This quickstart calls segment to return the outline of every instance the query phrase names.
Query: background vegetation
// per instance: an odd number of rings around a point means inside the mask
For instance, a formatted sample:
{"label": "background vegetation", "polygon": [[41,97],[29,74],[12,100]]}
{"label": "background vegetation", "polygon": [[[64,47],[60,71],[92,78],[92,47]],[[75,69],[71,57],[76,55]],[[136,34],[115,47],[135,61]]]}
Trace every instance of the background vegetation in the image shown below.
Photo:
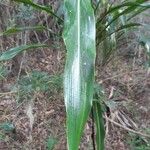
{"label": "background vegetation", "polygon": [[[66,123],[65,111],[62,88],[62,77],[66,53],[65,47],[61,36],[63,27],[63,7],[62,2],[56,0],[50,1],[33,1],[45,7],[45,11],[48,6],[57,17],[49,14],[44,11],[39,11],[32,6],[7,0],[0,0],[0,47],[1,53],[0,60],[11,59],[8,61],[1,61],[0,66],[0,146],[4,149],[66,149],[65,121]],[[149,149],[149,136],[150,120],[149,115],[150,109],[149,96],[150,92],[149,67],[150,63],[149,46],[149,10],[145,11],[149,5],[148,1],[144,6],[143,1],[131,1],[126,2],[126,7],[121,7],[125,1],[104,1],[98,6],[95,0],[93,3],[97,20],[97,49],[96,72],[95,94],[94,99],[100,101],[102,106],[105,121],[106,137],[105,142],[107,150],[117,149],[130,150],[140,150]],[[90,117],[85,129],[81,144],[79,149],[93,149],[92,119]],[[137,2],[142,5],[139,7],[132,2]],[[17,53],[12,48],[17,47]],[[25,47],[18,47],[23,44]],[[29,48],[33,49],[28,53]],[[7,53],[3,53],[7,50]],[[117,5],[120,7],[115,7]]]}

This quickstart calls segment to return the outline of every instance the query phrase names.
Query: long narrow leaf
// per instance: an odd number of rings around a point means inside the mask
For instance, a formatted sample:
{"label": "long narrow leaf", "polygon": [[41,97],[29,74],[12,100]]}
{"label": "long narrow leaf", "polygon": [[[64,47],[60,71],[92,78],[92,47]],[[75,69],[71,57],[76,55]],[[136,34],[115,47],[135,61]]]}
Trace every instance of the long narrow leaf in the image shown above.
{"label": "long narrow leaf", "polygon": [[[108,16],[110,14],[114,13],[116,11],[121,10],[119,9],[129,6],[127,7],[132,6],[132,3],[131,2],[127,2],[127,3],[120,4],[116,6],[109,7],[109,9],[104,13],[102,17],[101,17],[97,20],[97,24],[101,22],[103,22],[101,21],[105,19],[104,18]],[[134,6],[135,6],[135,5],[134,4]]]}
{"label": "long narrow leaf", "polygon": [[64,2],[66,11],[65,18],[65,27],[63,35],[67,50],[67,59],[65,68],[64,83],[64,89],[65,101],[67,116],[67,132],[68,150],[78,150],[82,133],[83,133],[84,127],[90,112],[92,104],[93,94],[94,75],[95,53],[95,20],[93,8],[91,6],[91,0],[65,0]]}
{"label": "long narrow leaf", "polygon": [[107,25],[106,24],[105,28],[97,35],[102,34],[102,32],[103,32],[114,22],[120,17],[123,15],[129,14],[129,13],[133,12],[136,8],[136,6],[132,6],[134,7],[129,7],[120,13],[113,17],[114,18],[110,20],[112,21],[109,21]]}
{"label": "long narrow leaf", "polygon": [[49,47],[47,45],[43,44],[34,44],[32,45],[23,45],[12,48],[4,52],[0,57],[0,61],[5,61],[13,58],[20,53],[26,50],[37,48],[44,47]]}
{"label": "long narrow leaf", "polygon": [[119,14],[118,15],[118,16],[115,16],[116,19],[112,21],[115,21],[118,17],[122,15],[127,14],[133,11],[138,8],[141,9],[139,8],[144,9],[145,9],[145,10],[149,8],[150,8],[150,4],[149,3],[145,3],[145,1],[143,0],[142,1],[130,2],[125,2],[122,4],[116,6],[110,7],[108,11],[102,16],[104,17],[102,17],[99,19],[98,19],[97,23],[100,23],[106,16],[107,18],[107,15],[111,14],[116,11],[120,10],[120,9],[125,7],[127,9],[123,9],[125,10]]}
{"label": "long narrow leaf", "polygon": [[132,28],[132,29],[136,27],[142,26],[142,24],[136,23],[128,23],[130,24],[123,25],[121,26],[117,29],[105,36],[101,37],[101,39],[97,42],[97,46],[108,37],[112,36],[111,35],[120,31],[128,29],[128,30]]}
{"label": "long narrow leaf", "polygon": [[5,36],[13,34],[24,31],[29,30],[36,30],[41,31],[47,28],[43,26],[30,26],[28,27],[14,27],[10,28],[5,31],[1,33],[0,32],[0,36],[4,36],[5,34]]}
{"label": "long narrow leaf", "polygon": [[[144,0],[140,1],[139,3],[139,1],[133,2],[123,2],[122,4],[115,6],[111,7],[107,13],[107,14],[110,13],[111,13],[121,8],[126,7],[130,7],[128,6],[132,7],[135,6],[133,7],[137,6],[136,7],[142,6],[141,7],[143,6],[142,4],[146,1]],[[144,6],[145,7],[145,4]]]}
{"label": "long narrow leaf", "polygon": [[35,3],[30,0],[12,0],[14,1],[23,3],[31,6],[36,9],[40,10],[45,11],[50,14],[62,21],[64,21],[59,17],[52,11],[51,7],[49,7],[41,5]]}
{"label": "long narrow leaf", "polygon": [[127,22],[128,21],[140,14],[148,9],[147,7],[144,7],[140,8],[133,12],[132,15],[127,18]]}
{"label": "long narrow leaf", "polygon": [[102,111],[100,103],[96,102],[93,102],[93,110],[94,116],[96,127],[96,140],[97,150],[104,150],[104,144],[105,132],[103,119],[102,115]]}

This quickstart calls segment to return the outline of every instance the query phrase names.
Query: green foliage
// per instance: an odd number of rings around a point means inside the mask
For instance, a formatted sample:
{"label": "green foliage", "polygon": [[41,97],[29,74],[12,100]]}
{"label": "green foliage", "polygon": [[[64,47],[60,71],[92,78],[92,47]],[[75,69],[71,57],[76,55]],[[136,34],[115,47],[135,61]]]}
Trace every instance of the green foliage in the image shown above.
{"label": "green foliage", "polygon": [[43,44],[34,44],[32,45],[23,45],[12,48],[2,53],[2,55],[0,57],[0,61],[4,61],[9,60],[13,58],[17,55],[26,50],[38,48],[45,47],[49,47],[47,45]]}
{"label": "green foliage", "polygon": [[47,141],[47,150],[53,150],[54,147],[57,141],[55,141],[57,140],[51,137],[49,137]]}
{"label": "green foliage", "polygon": [[52,10],[52,7],[50,6],[46,6],[40,5],[35,3],[30,0],[12,0],[14,1],[24,3],[26,5],[32,6],[34,8],[38,10],[44,11],[55,17],[60,20],[63,20],[57,16],[56,13],[55,14]]}
{"label": "green foliage", "polygon": [[8,71],[6,67],[3,66],[5,65],[0,65],[0,80],[4,79],[8,73]]}
{"label": "green foliage", "polygon": [[[91,6],[91,0],[85,0],[81,1],[77,0],[76,1],[72,0],[64,0],[65,8],[65,25],[63,37],[67,50],[67,58],[65,67],[64,80],[64,93],[65,101],[67,116],[67,130],[68,150],[77,150],[79,146],[84,127],[90,112],[92,105],[94,86],[94,76],[95,54],[95,21],[94,12]],[[73,39],[72,37],[73,34]]]}
{"label": "green foliage", "polygon": [[135,29],[143,24],[135,23],[134,20],[132,21],[133,18],[144,11],[150,8],[150,4],[145,2],[145,0],[136,0],[131,2],[129,1],[123,1],[123,2],[116,5],[117,4],[110,4],[110,2],[108,1],[100,2],[98,6],[98,7],[95,8],[96,11],[95,12],[97,20],[96,27],[97,32],[96,30],[97,37],[96,35],[97,43],[97,61],[101,66],[105,66],[110,60],[113,56],[116,51],[117,47],[119,44],[121,39],[125,38],[130,30],[131,29]]}
{"label": "green foliage", "polygon": [[[108,0],[98,1],[96,0],[92,6],[90,0],[64,0],[65,9],[64,12],[65,17],[64,24],[64,32],[63,36],[64,40],[67,50],[67,58],[65,67],[64,80],[64,89],[65,101],[67,116],[67,130],[68,150],[77,150],[79,146],[84,127],[89,115],[93,103],[95,122],[97,129],[96,139],[97,145],[98,150],[104,150],[104,127],[102,115],[102,100],[104,97],[99,87],[95,87],[96,91],[94,95],[94,73],[95,57],[96,53],[95,51],[97,45],[97,60],[100,60],[100,64],[103,66],[108,63],[115,52],[120,39],[126,37],[129,29],[133,29],[141,25],[132,21],[133,18],[150,7],[150,3],[146,2],[144,0],[124,1],[118,4],[111,4]],[[40,92],[47,92],[51,91],[55,87],[60,87],[61,83],[60,77],[52,76],[42,72],[32,72],[21,78],[16,85],[16,88],[20,97],[24,99],[31,98],[35,93]],[[8,60],[13,58],[18,54],[25,50],[46,46],[39,44],[35,44],[33,45],[22,45],[18,47],[9,50],[3,53],[0,57],[0,61]],[[37,10],[44,11],[53,16],[62,22],[61,18],[57,16],[57,14],[53,12],[51,6],[45,6],[37,4],[30,0],[12,0],[25,4],[27,9],[31,6]],[[1,34],[1,35],[5,35],[23,31],[25,29],[19,28],[11,28]],[[54,144],[54,140],[50,138],[47,143],[47,148],[51,150]],[[23,16],[24,18],[28,18],[29,13],[27,16]],[[94,103],[93,100],[93,94],[94,96]],[[95,33],[96,35],[96,41],[95,38]],[[147,48],[147,43],[145,45]],[[148,51],[149,53],[149,46]]]}
{"label": "green foliage", "polygon": [[150,141],[148,141],[144,138],[138,135],[131,133],[133,134],[130,133],[127,142],[128,140],[128,143],[131,149],[136,150],[149,150],[150,148]]}
{"label": "green foliage", "polygon": [[45,29],[47,29],[43,26],[32,26],[34,27],[30,26],[32,27],[28,26],[30,27],[20,27],[16,28],[18,27],[13,27],[9,28],[5,31],[1,33],[0,32],[0,36],[8,36],[12,34],[16,34],[16,33],[28,30],[34,30],[41,31]]}
{"label": "green foliage", "polygon": [[106,99],[105,96],[104,90],[102,86],[99,84],[95,83],[94,88],[94,101],[101,102],[102,102]]}
{"label": "green foliage", "polygon": [[13,131],[15,128],[13,124],[9,122],[5,122],[1,124],[0,125],[0,129],[1,129],[8,132],[11,131]]}
{"label": "green foliage", "polygon": [[5,140],[5,135],[4,135],[0,133],[0,141]]}
{"label": "green foliage", "polygon": [[93,107],[94,119],[96,126],[96,138],[97,150],[104,150],[104,146],[105,132],[104,124],[103,120],[101,104],[97,102],[93,102]]}
{"label": "green foliage", "polygon": [[6,141],[7,140],[7,136],[5,136],[9,133],[15,133],[16,129],[15,131],[15,126],[10,122],[2,122],[4,123],[0,123],[0,141]]}
{"label": "green foliage", "polygon": [[35,18],[34,13],[35,12],[33,8],[34,7],[32,7],[29,5],[20,4],[17,9],[18,12],[17,13],[15,16],[15,19],[18,20],[22,19],[27,21],[31,19],[34,19]]}
{"label": "green foliage", "polygon": [[56,75],[51,76],[44,72],[33,71],[27,75],[22,77],[21,78],[18,82],[13,89],[14,91],[15,89],[18,93],[18,101],[21,101],[25,99],[32,99],[30,98],[34,96],[33,95],[39,92],[45,92],[50,93],[55,90],[60,91],[62,87],[62,77],[60,75],[56,76]]}
{"label": "green foliage", "polygon": [[102,115],[105,109],[105,105],[104,105],[106,97],[105,99],[105,95],[104,90],[101,85],[97,84],[95,84],[94,89],[94,98],[92,112],[94,116],[94,120],[96,127],[96,138],[97,150],[103,150],[105,146],[104,145],[105,133],[104,122],[103,117]]}
{"label": "green foliage", "polygon": [[24,91],[28,92],[26,93],[31,93],[35,91],[38,91],[36,92],[40,91],[44,92],[48,90],[49,88],[49,82],[50,78],[48,74],[44,72],[40,72],[34,71],[32,73],[27,75],[28,76],[23,76],[18,82],[19,85],[21,90]]}

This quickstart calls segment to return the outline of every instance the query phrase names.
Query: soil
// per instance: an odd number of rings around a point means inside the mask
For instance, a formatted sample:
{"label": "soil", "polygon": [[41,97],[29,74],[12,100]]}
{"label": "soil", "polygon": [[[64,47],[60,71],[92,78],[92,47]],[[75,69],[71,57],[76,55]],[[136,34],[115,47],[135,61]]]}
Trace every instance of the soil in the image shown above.
{"label": "soil", "polygon": [[[54,143],[54,150],[67,150],[66,137],[66,124],[65,126],[66,119],[63,92],[60,84],[59,90],[54,86],[51,87],[50,92],[43,92],[38,90],[31,95],[26,94],[22,101],[18,101],[21,96],[21,92],[17,92],[14,88],[18,80],[24,76],[28,76],[32,71],[47,72],[49,76],[55,76],[62,75],[65,62],[65,56],[66,52],[63,43],[59,40],[54,43],[52,39],[46,42],[51,46],[48,48],[35,50],[27,52],[18,57],[17,60],[6,62],[3,65],[8,68],[9,72],[2,81],[0,79],[0,124],[9,123],[14,130],[5,129],[5,130],[0,126],[0,150],[44,150],[48,149],[48,141]],[[145,67],[146,57],[143,48],[136,46],[123,45],[122,47],[119,47],[119,53],[117,53],[115,58],[109,62],[109,64],[102,69],[96,64],[96,82],[103,87],[105,98],[103,102],[107,106],[108,110],[104,114],[105,127],[106,131],[105,146],[105,150],[138,150],[133,145],[135,141],[133,140],[136,136],[141,139],[141,143],[146,145],[150,144],[150,138],[146,137],[150,134],[150,128],[150,74]],[[87,122],[80,146],[80,150],[93,150],[92,135],[92,120],[90,117]],[[11,37],[9,43],[7,38],[0,40],[1,44],[5,47],[12,47],[15,42],[15,37]],[[4,24],[8,24],[5,19],[0,21],[0,28],[4,29],[5,28]],[[57,31],[57,25],[53,19],[51,23],[54,27],[54,31]],[[44,33],[39,40],[44,41],[46,37],[47,33]],[[37,40],[34,34],[34,39],[30,34],[29,38],[30,42]],[[5,13],[5,8],[3,5],[1,12]],[[135,134],[131,136],[131,132],[136,132]],[[7,9],[13,10],[13,6]],[[44,16],[40,17],[39,23]],[[52,1],[53,4],[56,1]],[[0,17],[4,16],[4,14]]]}
{"label": "soil", "polygon": [[[132,64],[133,60],[125,56],[120,56],[118,55],[115,60],[112,60],[110,64],[108,64],[105,70],[100,74],[97,66],[97,82],[101,84],[104,88],[107,101],[106,102],[108,105],[110,110],[109,118],[116,122],[117,122],[123,127],[119,127],[105,118],[106,132],[106,150],[124,150],[131,149],[127,142],[127,139],[129,132],[125,127],[138,131],[144,132],[144,130],[150,128],[150,115],[149,117],[150,109],[150,77],[145,68],[136,64]],[[49,137],[56,139],[55,150],[66,150],[66,144],[65,121],[66,123],[65,109],[62,90],[59,91],[55,90],[50,95],[46,93],[40,92],[36,92],[32,105],[31,99],[27,99],[22,102],[18,102],[16,98],[16,93],[10,92],[11,87],[15,84],[16,80],[15,76],[4,79],[2,90],[0,97],[0,122],[10,122],[15,126],[14,132],[1,132],[6,137],[0,141],[0,149],[5,150],[13,150],[11,149],[20,150],[26,149],[33,150],[46,150],[46,143]],[[53,75],[60,74],[63,72],[65,57],[64,50],[46,49],[45,48],[43,57],[38,57],[41,56],[41,51],[37,51],[26,54],[28,58],[27,62],[25,64],[24,68],[27,72],[35,70],[48,72],[49,75]],[[83,150],[92,149],[92,141],[91,137],[92,133],[91,128],[91,119],[89,119],[85,129],[84,135],[82,139],[82,143],[79,149]],[[128,123],[118,120],[118,113],[125,117]],[[32,115],[29,117],[27,112],[31,103],[32,107]],[[31,116],[33,117],[32,130],[31,129]],[[137,61],[142,58],[136,58]],[[115,107],[112,105],[115,104]]]}

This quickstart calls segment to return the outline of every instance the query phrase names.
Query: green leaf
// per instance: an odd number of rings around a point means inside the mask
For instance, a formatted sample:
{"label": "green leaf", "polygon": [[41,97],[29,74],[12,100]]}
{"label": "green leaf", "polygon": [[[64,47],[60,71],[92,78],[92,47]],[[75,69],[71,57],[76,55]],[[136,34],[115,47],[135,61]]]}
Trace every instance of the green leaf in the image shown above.
{"label": "green leaf", "polygon": [[58,19],[62,21],[64,21],[53,12],[51,7],[40,5],[35,3],[30,0],[12,0],[14,1],[23,3],[29,5],[38,10],[41,10],[46,12],[52,15]]}
{"label": "green leaf", "polygon": [[[104,16],[99,19],[98,18],[97,24],[98,24],[105,18],[110,14],[111,14],[115,11],[122,10],[119,8],[125,7],[125,9],[118,14],[115,15],[111,21],[109,21],[109,22],[106,27],[106,28],[112,23],[117,20],[117,19],[123,15],[131,14],[134,16],[130,17],[130,19],[137,15],[138,14],[144,11],[145,11],[145,10],[150,8],[150,3],[144,3],[144,1],[142,0],[143,1],[129,2],[124,2],[123,4],[112,7],[106,12]],[[136,12],[136,9],[138,9],[140,10]],[[135,15],[134,13],[135,11]]]}
{"label": "green leaf", "polygon": [[13,34],[24,31],[29,30],[37,30],[41,31],[45,29],[47,29],[43,26],[32,26],[30,27],[13,27],[8,29],[2,33],[0,33],[0,36],[4,36],[5,34],[5,36]]}
{"label": "green leaf", "polygon": [[9,71],[8,70],[5,66],[1,65],[0,66],[0,81],[4,79],[7,75]]}
{"label": "green leaf", "polygon": [[13,131],[15,128],[13,124],[9,122],[5,122],[5,123],[0,124],[0,129],[3,129],[5,131]]}
{"label": "green leaf", "polygon": [[96,124],[96,140],[97,150],[104,150],[104,144],[105,132],[103,119],[102,115],[102,111],[100,103],[99,103],[95,101],[94,100],[93,105],[94,120]]}
{"label": "green leaf", "polygon": [[146,36],[142,35],[141,36],[139,40],[139,43],[143,46],[145,46],[148,50],[150,54],[150,36]]}
{"label": "green leaf", "polygon": [[127,7],[145,7],[145,4],[144,6],[141,4],[145,2],[145,0],[143,0],[141,1],[130,2],[126,1],[128,2],[125,1],[122,3],[116,6],[110,7],[109,11],[106,13],[111,13],[122,8]]}
{"label": "green leaf", "polygon": [[127,1],[123,1],[121,4],[115,5],[117,6],[112,5],[112,7],[110,7],[108,11],[107,11],[105,15],[112,13],[119,10],[131,7],[133,8],[142,7],[148,7],[146,8],[150,7],[146,4],[148,3],[145,3],[145,0],[136,0],[138,1],[131,2]]}
{"label": "green leaf", "polygon": [[143,12],[147,10],[149,8],[144,7],[140,8],[142,7],[138,8],[137,10],[130,14],[130,15],[127,19],[128,21],[132,19]]}
{"label": "green leaf", "polygon": [[32,49],[35,48],[48,47],[47,45],[43,44],[34,44],[32,45],[23,45],[12,48],[8,50],[3,53],[2,54],[0,57],[0,61],[5,61],[13,58],[20,53],[26,50]]}
{"label": "green leaf", "polygon": [[65,0],[64,2],[66,11],[65,12],[65,25],[63,37],[66,45],[67,51],[67,58],[65,67],[64,80],[64,91],[65,101],[67,116],[67,133],[68,149],[71,150],[78,150],[78,149],[85,124],[89,115],[91,109],[93,96],[94,77],[95,55],[95,21],[94,12],[90,0]]}
{"label": "green leaf", "polygon": [[142,24],[136,23],[128,23],[130,24],[126,24],[121,26],[117,29],[105,36],[103,36],[99,42],[100,43],[96,43],[99,44],[108,37],[109,37],[113,34],[119,32],[123,30],[128,30],[132,28],[132,29],[136,27],[142,26]]}
{"label": "green leaf", "polygon": [[4,135],[0,133],[0,140],[3,141],[5,140],[5,135]]}
{"label": "green leaf", "polygon": [[101,4],[103,2],[101,0],[97,0],[96,3],[96,5],[94,9],[94,11],[95,13]]}
{"label": "green leaf", "polygon": [[[133,2],[125,1],[122,2],[122,3],[114,5],[115,4],[110,5],[109,2],[110,1],[107,1],[105,6],[100,6],[102,7],[99,9],[98,8],[96,15],[98,16],[96,26],[97,52],[97,60],[99,61],[98,63],[102,66],[106,65],[111,59],[111,58],[117,49],[118,43],[120,37],[126,37],[127,39],[127,34],[130,29],[137,28],[138,26],[142,26],[142,24],[135,23],[131,23],[131,21],[130,20],[137,15],[148,9],[150,3],[146,3],[145,0],[134,0]],[[102,11],[100,10],[101,8],[103,10]],[[98,10],[101,11],[99,13],[98,11]]]}
{"label": "green leaf", "polygon": [[50,137],[49,137],[47,141],[47,150],[53,150],[55,143],[56,145],[56,140],[54,138]]}

